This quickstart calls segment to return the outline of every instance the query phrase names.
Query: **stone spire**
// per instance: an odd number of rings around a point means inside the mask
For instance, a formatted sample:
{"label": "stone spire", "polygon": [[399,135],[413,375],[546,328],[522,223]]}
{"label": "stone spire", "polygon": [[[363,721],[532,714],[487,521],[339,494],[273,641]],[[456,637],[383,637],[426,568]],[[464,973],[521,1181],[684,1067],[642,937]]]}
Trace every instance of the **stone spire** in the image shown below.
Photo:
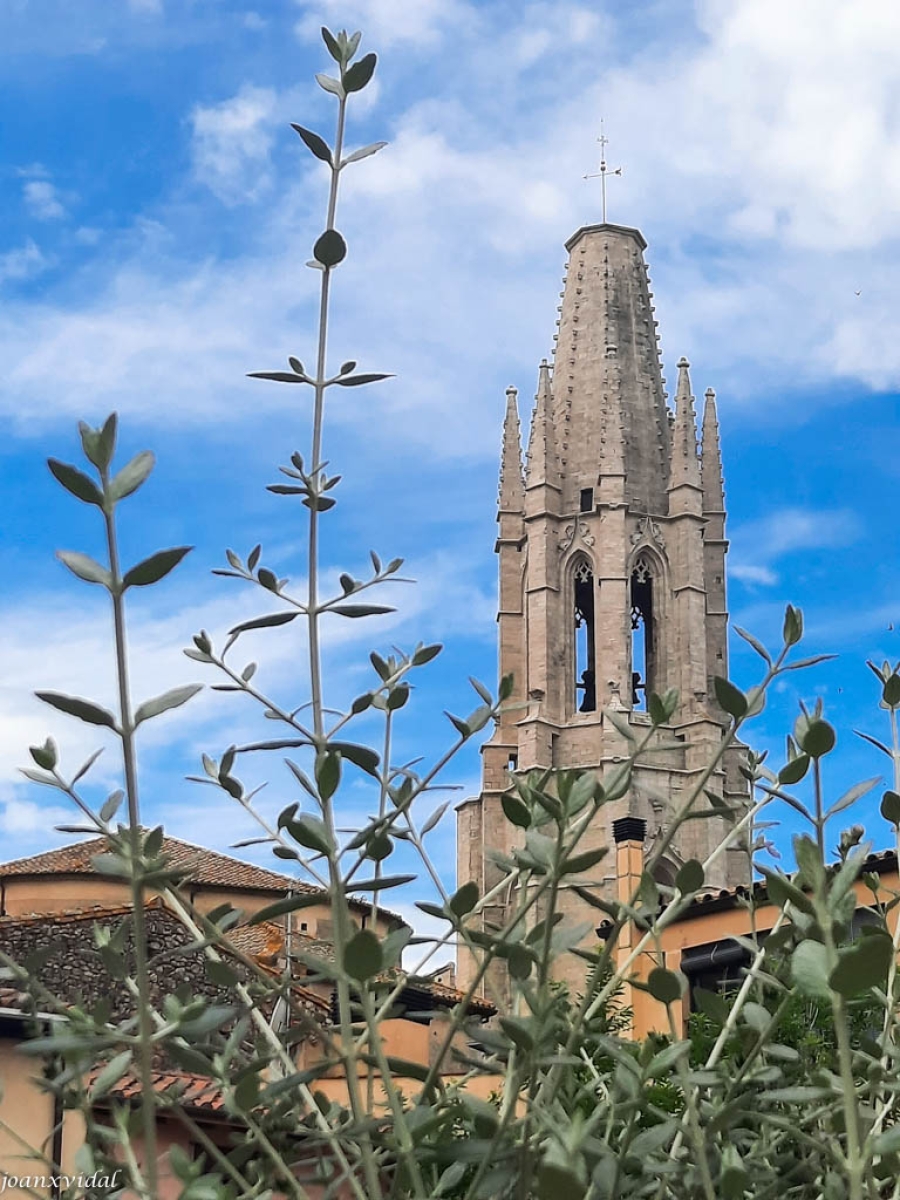
{"label": "stone spire", "polygon": [[549,364],[542,359],[539,372],[539,380],[529,439],[525,484],[527,489],[545,486],[559,490],[560,474],[551,415],[552,396]]}
{"label": "stone spire", "polygon": [[625,502],[626,468],[625,439],[622,406],[621,372],[615,354],[610,350],[607,357],[603,377],[603,395],[601,415],[602,427],[599,450],[598,499],[606,503],[619,504]]}
{"label": "stone spire", "polygon": [[[620,421],[619,443],[624,471],[624,500],[634,512],[665,515],[669,433],[656,330],[646,265],[642,254],[647,245],[639,231],[610,223],[581,228],[566,244],[569,254],[561,305],[555,364],[553,421],[561,457],[562,511],[577,511],[581,490],[596,486],[598,471],[610,455],[608,418]],[[615,381],[619,400],[608,395],[610,381]]]}
{"label": "stone spire", "polygon": [[675,415],[672,433],[671,463],[669,491],[684,485],[701,489],[700,463],[697,451],[697,432],[694,405],[689,374],[689,363],[683,356],[678,363],[679,375],[676,396]]}
{"label": "stone spire", "polygon": [[511,386],[506,389],[506,410],[503,431],[498,503],[499,511],[521,513],[524,508],[524,483],[522,471],[522,455],[519,419],[517,405],[517,390]]}
{"label": "stone spire", "polygon": [[709,513],[725,512],[724,485],[715,392],[711,388],[706,391],[702,428],[701,479],[703,490],[703,511]]}

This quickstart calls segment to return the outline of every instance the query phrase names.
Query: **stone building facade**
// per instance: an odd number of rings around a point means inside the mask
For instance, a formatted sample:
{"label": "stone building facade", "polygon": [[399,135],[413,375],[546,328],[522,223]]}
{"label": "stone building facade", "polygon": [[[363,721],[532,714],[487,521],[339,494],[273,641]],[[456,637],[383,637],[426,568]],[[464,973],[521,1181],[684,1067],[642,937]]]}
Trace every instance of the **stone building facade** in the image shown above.
{"label": "stone building facade", "polygon": [[[646,822],[648,855],[667,827],[667,819],[696,783],[722,741],[727,719],[715,702],[712,680],[728,673],[724,491],[715,395],[707,390],[699,432],[687,361],[680,359],[674,408],[667,404],[642,234],[634,229],[603,223],[581,228],[570,238],[553,363],[541,362],[524,469],[516,389],[508,388],[502,447],[498,515],[499,602],[498,621],[500,674],[515,677],[513,699],[483,749],[483,791],[458,809],[458,878],[489,890],[500,878],[489,851],[510,852],[521,833],[504,818],[500,800],[514,773],[553,767],[604,771],[629,754],[627,741],[607,714],[615,709],[639,736],[649,724],[645,698],[677,688],[680,706],[658,740],[669,747],[644,756],[628,795],[603,807],[582,848],[613,845],[613,822],[628,816]],[[671,883],[682,861],[705,858],[726,832],[723,819],[688,821],[656,870],[660,882]],[[707,785],[733,808],[742,809],[748,796],[736,746]],[[725,888],[749,881],[746,854],[728,851],[709,870],[709,886]],[[616,895],[616,856],[611,852],[591,874],[590,885],[609,897]],[[561,908],[577,923],[598,915],[569,888],[561,896]],[[501,926],[511,898],[499,895],[484,918]],[[465,953],[460,961],[460,985],[472,976]],[[561,973],[584,971],[569,955]]]}

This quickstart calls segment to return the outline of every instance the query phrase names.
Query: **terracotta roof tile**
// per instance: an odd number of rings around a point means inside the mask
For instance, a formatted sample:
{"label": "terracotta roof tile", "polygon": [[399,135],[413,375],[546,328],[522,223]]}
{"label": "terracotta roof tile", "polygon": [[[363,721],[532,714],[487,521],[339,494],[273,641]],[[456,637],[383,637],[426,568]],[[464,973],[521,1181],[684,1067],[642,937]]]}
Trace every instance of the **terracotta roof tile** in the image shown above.
{"label": "terracotta roof tile", "polygon": [[[756,904],[769,902],[765,879],[756,879],[749,885],[738,885],[725,889],[698,892],[681,915],[680,920],[689,920],[709,912],[733,907],[742,899],[752,899]],[[882,874],[898,868],[898,857],[895,849],[870,853],[861,865],[860,873]],[[606,918],[597,926],[597,933],[602,937],[608,937],[614,923]],[[839,868],[841,863],[831,863],[827,869],[835,873]],[[797,873],[788,873],[788,878],[795,880]],[[664,900],[660,905],[660,912],[665,906]]]}
{"label": "terracotta roof tile", "polygon": [[[196,1111],[217,1114],[224,1109],[224,1097],[221,1086],[218,1082],[203,1076],[177,1071],[158,1071],[153,1073],[153,1090],[165,1107],[165,1100],[177,1102],[185,1108]],[[103,1098],[104,1105],[109,1099],[127,1100],[137,1099],[142,1091],[138,1076],[130,1073],[122,1077]],[[88,1075],[89,1085],[103,1068],[99,1068]]]}
{"label": "terracotta roof tile", "polygon": [[[423,992],[432,996],[436,999],[455,1004],[460,1003],[465,997],[465,993],[457,989],[439,983],[429,978],[410,976],[407,981],[407,987],[411,990]],[[475,995],[469,999],[467,1007],[470,1012],[492,1015],[497,1011],[496,1006],[482,996]]]}
{"label": "terracotta roof tile", "polygon": [[[162,849],[172,867],[185,873],[186,878],[201,886],[274,893],[273,899],[283,896],[288,890],[311,895],[319,894],[327,902],[326,890],[300,880],[167,835],[163,838]],[[0,864],[0,879],[54,875],[91,875],[96,873],[92,860],[105,851],[105,838],[100,837],[74,843],[32,856]],[[372,907],[369,902],[357,897],[348,897],[349,906],[360,911],[370,912]],[[399,925],[407,923],[399,915],[379,905],[379,915]]]}
{"label": "terracotta roof tile", "polygon": [[[167,836],[163,838],[162,851],[175,869],[182,870],[196,883],[242,890],[278,891],[281,895],[290,888],[312,894],[322,890],[297,879],[231,857],[227,855]],[[68,845],[32,856],[0,864],[0,878],[57,874],[95,874],[92,859],[105,851],[105,838],[99,837]]]}

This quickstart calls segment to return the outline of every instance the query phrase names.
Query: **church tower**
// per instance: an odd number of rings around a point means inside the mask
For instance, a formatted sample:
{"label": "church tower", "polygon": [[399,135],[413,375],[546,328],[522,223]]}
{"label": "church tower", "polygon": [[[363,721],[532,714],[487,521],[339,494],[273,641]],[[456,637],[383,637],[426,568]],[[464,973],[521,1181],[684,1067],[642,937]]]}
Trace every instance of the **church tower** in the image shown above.
{"label": "church tower", "polygon": [[[500,675],[514,674],[513,698],[483,750],[483,791],[458,809],[458,879],[477,881],[484,894],[501,878],[489,851],[510,852],[522,834],[502,815],[501,798],[514,773],[553,767],[604,771],[629,754],[628,743],[605,713],[615,709],[639,737],[647,732],[646,697],[676,687],[681,705],[659,737],[670,747],[648,755],[637,765],[629,794],[601,808],[580,849],[607,846],[611,852],[589,875],[599,894],[616,896],[615,826],[645,832],[648,853],[721,744],[727,719],[715,703],[712,679],[728,675],[725,573],[725,505],[715,395],[706,391],[700,445],[688,361],[679,359],[674,410],[667,405],[642,235],[636,229],[605,223],[581,228],[570,239],[553,363],[541,362],[523,471],[517,392],[508,388],[502,443],[498,519]],[[721,818],[687,821],[657,872],[659,883],[671,884],[682,861],[705,858],[728,828]],[[735,809],[743,809],[749,797],[735,746],[708,786]],[[711,868],[706,879],[712,889],[750,881],[745,852],[728,850]],[[597,918],[598,912],[565,887],[559,906],[576,923]],[[489,924],[503,925],[509,899],[502,896],[484,915]],[[459,973],[464,986],[472,966],[463,959]]]}

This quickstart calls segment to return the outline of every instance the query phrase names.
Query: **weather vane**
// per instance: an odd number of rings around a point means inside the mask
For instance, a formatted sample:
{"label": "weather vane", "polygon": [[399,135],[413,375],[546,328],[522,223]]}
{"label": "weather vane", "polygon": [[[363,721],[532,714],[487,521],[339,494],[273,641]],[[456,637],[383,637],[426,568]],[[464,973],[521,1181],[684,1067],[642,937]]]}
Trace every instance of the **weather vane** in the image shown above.
{"label": "weather vane", "polygon": [[583,179],[601,178],[601,201],[602,223],[607,223],[606,179],[608,175],[622,176],[623,172],[622,168],[610,168],[605,159],[605,148],[609,142],[604,133],[604,124],[601,118],[601,132],[597,140],[600,147],[600,162],[598,172],[585,175]]}

